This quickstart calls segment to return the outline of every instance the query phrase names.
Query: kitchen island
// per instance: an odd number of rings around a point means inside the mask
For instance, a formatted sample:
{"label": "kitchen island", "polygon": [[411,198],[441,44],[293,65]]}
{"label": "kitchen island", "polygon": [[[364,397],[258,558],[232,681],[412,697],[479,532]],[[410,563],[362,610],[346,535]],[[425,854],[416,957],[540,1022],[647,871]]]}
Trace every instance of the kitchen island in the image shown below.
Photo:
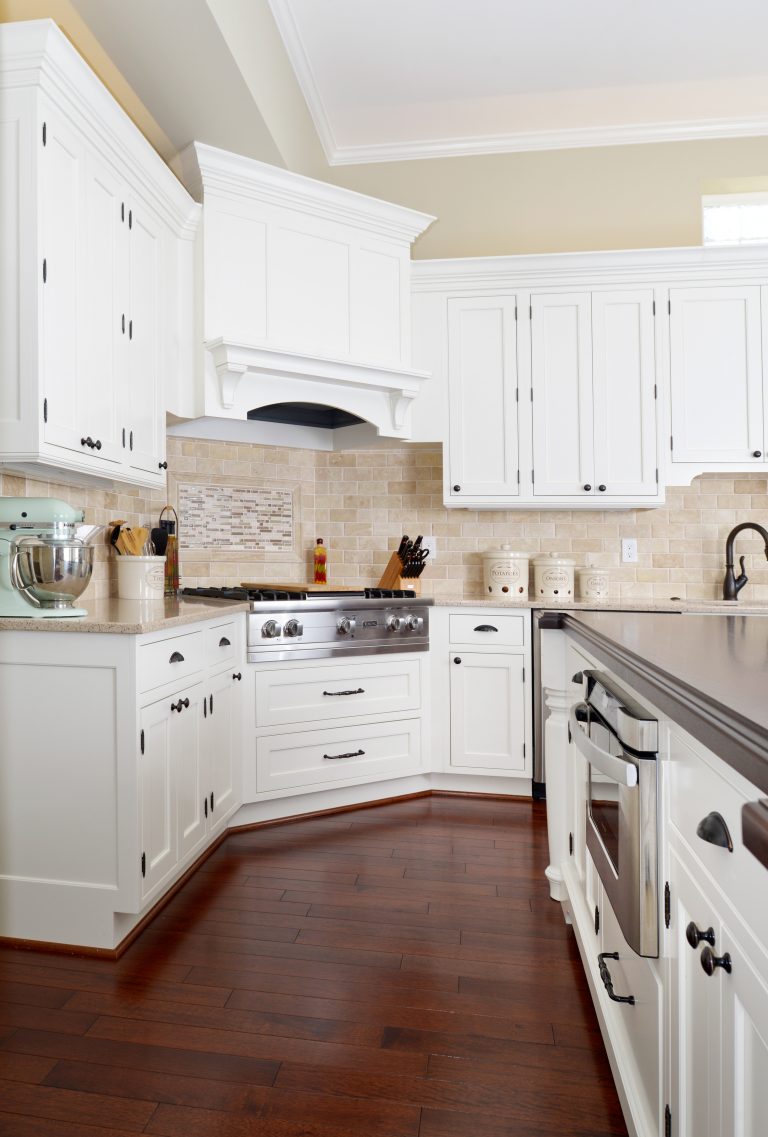
{"label": "kitchen island", "polygon": [[[768,858],[743,819],[767,812],[758,802],[768,789],[768,623],[763,616],[570,611],[544,618],[540,675],[548,716],[545,722],[550,889],[574,929],[630,1134],[639,1137],[673,1134],[678,1137],[756,1137],[763,1135],[768,1099]],[[616,693],[620,704],[656,725],[653,811],[643,816],[637,755],[601,724],[588,703],[595,673]],[[653,916],[658,948],[632,950],[626,913],[628,901]],[[601,754],[617,755],[616,772],[601,758]]]}

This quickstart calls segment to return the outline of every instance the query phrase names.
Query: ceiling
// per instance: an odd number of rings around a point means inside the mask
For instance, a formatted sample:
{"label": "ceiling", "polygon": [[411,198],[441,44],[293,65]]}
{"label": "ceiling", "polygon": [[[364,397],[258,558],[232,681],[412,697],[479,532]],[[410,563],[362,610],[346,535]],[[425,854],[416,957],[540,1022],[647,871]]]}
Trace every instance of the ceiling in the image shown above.
{"label": "ceiling", "polygon": [[642,0],[524,0],[268,0],[329,162],[336,164],[683,139],[763,135],[768,132],[768,5],[758,0]]}
{"label": "ceiling", "polygon": [[330,165],[709,138],[768,136],[768,4],[760,0],[606,0],[352,0],[130,0],[70,0],[176,151],[196,140],[322,178]]}

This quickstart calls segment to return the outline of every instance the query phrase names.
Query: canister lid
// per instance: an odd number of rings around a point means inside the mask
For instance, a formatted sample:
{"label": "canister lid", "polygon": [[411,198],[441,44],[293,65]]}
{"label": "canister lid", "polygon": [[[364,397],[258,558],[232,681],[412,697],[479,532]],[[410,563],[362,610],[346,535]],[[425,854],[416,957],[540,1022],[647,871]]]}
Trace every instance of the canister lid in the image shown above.
{"label": "canister lid", "polygon": [[567,568],[573,568],[575,565],[575,560],[571,558],[565,557],[551,552],[537,555],[533,560],[533,565],[541,567],[553,567],[555,566]]}
{"label": "canister lid", "polygon": [[530,552],[517,551],[513,550],[508,544],[502,544],[500,547],[492,548],[482,551],[483,558],[496,559],[518,559],[529,560],[530,556]]}

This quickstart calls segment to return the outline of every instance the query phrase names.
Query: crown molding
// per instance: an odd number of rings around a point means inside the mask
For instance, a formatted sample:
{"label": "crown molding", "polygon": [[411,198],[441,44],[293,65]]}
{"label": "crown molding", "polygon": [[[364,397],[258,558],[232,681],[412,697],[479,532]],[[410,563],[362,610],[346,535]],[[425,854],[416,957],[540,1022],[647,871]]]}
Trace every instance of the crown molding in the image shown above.
{"label": "crown molding", "polygon": [[200,143],[195,141],[178,156],[185,183],[192,192],[203,197],[210,193],[292,209],[346,225],[355,227],[410,244],[435,220],[433,216],[292,172],[288,170]]}
{"label": "crown molding", "polygon": [[436,141],[420,141],[336,147],[326,151],[330,165],[374,164],[402,161],[583,148],[597,148],[633,145],[719,139],[761,137],[768,135],[768,116],[750,116],[741,118],[723,118],[689,121],[685,120],[609,126],[582,127],[559,130],[525,131],[500,135],[447,138]]}

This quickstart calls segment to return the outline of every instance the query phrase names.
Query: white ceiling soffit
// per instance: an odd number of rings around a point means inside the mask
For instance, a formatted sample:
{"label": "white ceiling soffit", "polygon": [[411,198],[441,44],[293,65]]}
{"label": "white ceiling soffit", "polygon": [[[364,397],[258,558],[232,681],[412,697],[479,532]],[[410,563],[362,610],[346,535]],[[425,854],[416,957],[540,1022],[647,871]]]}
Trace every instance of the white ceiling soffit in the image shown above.
{"label": "white ceiling soffit", "polygon": [[533,0],[294,0],[268,0],[330,164],[348,164],[450,156],[714,138],[751,137],[768,134],[768,7],[764,0],[668,0]]}

